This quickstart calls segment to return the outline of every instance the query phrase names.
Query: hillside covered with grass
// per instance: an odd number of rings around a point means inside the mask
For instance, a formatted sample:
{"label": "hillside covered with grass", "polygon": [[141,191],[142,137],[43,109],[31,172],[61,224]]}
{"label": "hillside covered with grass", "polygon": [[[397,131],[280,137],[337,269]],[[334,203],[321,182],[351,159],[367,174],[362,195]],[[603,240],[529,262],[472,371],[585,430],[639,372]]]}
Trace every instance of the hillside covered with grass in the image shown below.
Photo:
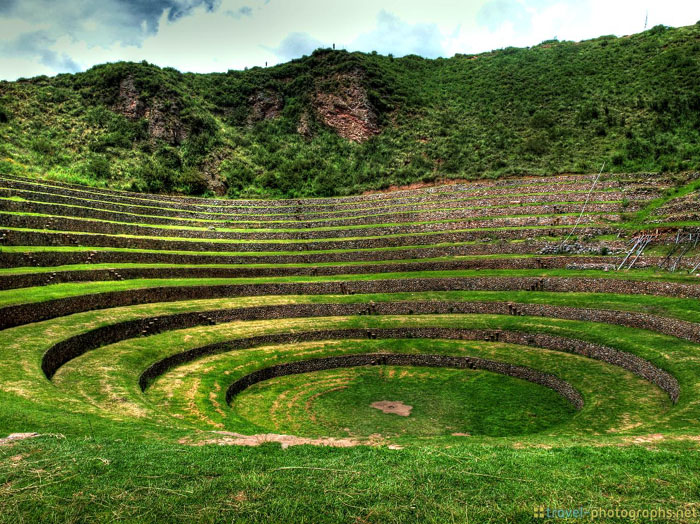
{"label": "hillside covered with grass", "polygon": [[700,168],[700,24],[674,29],[661,26],[627,37],[606,36],[583,42],[549,41],[528,49],[509,48],[487,53],[432,60],[326,50],[274,67],[206,74],[188,74],[144,63],[116,63],[97,66],[83,73],[0,83],[0,174],[44,177],[99,186],[140,191],[240,197],[290,197],[343,195],[387,186],[454,178],[491,178],[511,175],[595,172],[605,160],[608,169],[618,172],[675,172]]}

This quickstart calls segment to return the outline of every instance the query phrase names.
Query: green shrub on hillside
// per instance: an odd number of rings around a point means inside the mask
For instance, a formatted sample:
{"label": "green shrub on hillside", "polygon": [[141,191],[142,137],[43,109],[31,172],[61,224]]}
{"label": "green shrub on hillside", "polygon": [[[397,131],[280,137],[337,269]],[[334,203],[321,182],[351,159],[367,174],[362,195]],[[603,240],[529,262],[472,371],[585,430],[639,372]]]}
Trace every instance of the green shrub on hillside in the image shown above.
{"label": "green shrub on hillside", "polygon": [[176,183],[180,192],[191,195],[201,196],[206,194],[208,190],[208,186],[206,178],[202,172],[195,168],[190,167],[184,169],[178,178]]}
{"label": "green shrub on hillside", "polygon": [[90,157],[84,168],[84,174],[85,176],[99,180],[107,180],[111,178],[111,168],[109,160],[102,155],[96,154]]}
{"label": "green shrub on hillside", "polygon": [[156,193],[163,192],[172,192],[175,187],[175,178],[177,173],[168,169],[155,159],[147,158],[137,166],[132,168],[129,173],[131,181],[130,189],[135,191],[142,192]]}

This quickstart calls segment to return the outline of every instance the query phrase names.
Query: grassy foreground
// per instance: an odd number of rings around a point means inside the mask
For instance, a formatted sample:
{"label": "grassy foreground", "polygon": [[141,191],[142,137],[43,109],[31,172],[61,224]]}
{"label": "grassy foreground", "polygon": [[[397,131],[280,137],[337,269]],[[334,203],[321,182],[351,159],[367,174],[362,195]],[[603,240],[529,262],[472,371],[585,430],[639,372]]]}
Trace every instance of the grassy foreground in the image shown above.
{"label": "grassy foreground", "polygon": [[[700,484],[700,463],[697,459],[697,443],[675,442],[627,446],[556,446],[551,449],[461,443],[449,449],[411,448],[400,450],[361,447],[342,449],[293,447],[283,450],[274,443],[255,448],[209,446],[177,448],[155,440],[96,438],[46,438],[0,448],[0,473],[1,477],[0,520],[6,522],[126,521],[131,522],[435,522],[538,522],[532,511],[540,505],[556,508],[600,507],[700,512],[696,499]],[[691,518],[681,517],[671,522],[696,522]],[[631,519],[603,519],[607,522],[626,522]]]}

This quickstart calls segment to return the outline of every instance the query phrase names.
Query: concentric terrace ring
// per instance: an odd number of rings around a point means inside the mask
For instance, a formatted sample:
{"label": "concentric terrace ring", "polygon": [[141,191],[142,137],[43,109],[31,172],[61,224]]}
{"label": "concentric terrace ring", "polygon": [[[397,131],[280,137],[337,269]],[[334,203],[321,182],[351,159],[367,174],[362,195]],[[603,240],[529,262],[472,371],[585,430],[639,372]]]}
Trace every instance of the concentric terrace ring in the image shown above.
{"label": "concentric terrace ring", "polygon": [[572,404],[579,411],[585,403],[581,394],[567,382],[551,374],[542,372],[531,368],[477,357],[422,354],[369,353],[302,360],[263,368],[246,375],[232,383],[226,390],[226,401],[230,404],[235,396],[247,388],[259,382],[282,376],[307,373],[316,371],[340,368],[378,365],[401,366],[441,367],[447,368],[484,370],[524,380],[544,386],[558,393]]}

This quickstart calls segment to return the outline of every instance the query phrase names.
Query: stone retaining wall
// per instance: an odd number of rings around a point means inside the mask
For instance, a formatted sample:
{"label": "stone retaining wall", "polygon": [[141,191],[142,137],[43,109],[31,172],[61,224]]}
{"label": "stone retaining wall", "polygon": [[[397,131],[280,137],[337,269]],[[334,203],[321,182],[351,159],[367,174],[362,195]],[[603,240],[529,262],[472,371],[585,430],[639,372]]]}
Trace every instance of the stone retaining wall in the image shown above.
{"label": "stone retaining wall", "polygon": [[291,362],[260,369],[241,378],[228,387],[226,393],[226,400],[229,405],[235,396],[249,387],[259,382],[282,376],[307,373],[331,369],[377,365],[434,367],[484,370],[525,380],[551,389],[566,399],[578,410],[582,409],[584,402],[582,395],[567,382],[551,374],[542,372],[531,368],[477,357],[419,354],[404,354],[376,353],[374,354],[360,354],[321,358]]}
{"label": "stone retaining wall", "polygon": [[[327,253],[285,254],[261,255],[235,255],[194,253],[188,254],[160,252],[77,250],[60,251],[14,252],[0,251],[0,268],[57,266],[77,264],[113,264],[126,263],[151,264],[311,264],[374,261],[381,262],[395,260],[405,260],[451,256],[468,256],[522,254],[536,254],[544,250],[555,251],[561,242],[549,242],[530,238],[523,242],[507,242],[453,245],[446,245],[438,247],[408,248],[387,251],[365,250]],[[589,254],[598,254],[604,246],[613,251],[623,249],[628,246],[620,240],[604,244],[594,243],[586,244]],[[574,262],[578,259],[571,256],[570,261]]]}
{"label": "stone retaining wall", "polygon": [[[192,210],[206,212],[233,214],[252,214],[285,213],[290,214],[347,210],[365,211],[383,206],[410,203],[421,204],[456,198],[474,198],[498,195],[569,192],[588,193],[591,187],[591,182],[574,182],[550,180],[533,185],[525,184],[506,186],[496,186],[492,184],[475,184],[446,186],[442,191],[425,192],[414,192],[404,195],[393,193],[383,197],[350,201],[339,199],[328,199],[321,202],[317,199],[273,200],[252,201],[241,203],[226,200],[188,199],[181,197],[166,199],[152,199],[153,195],[146,196],[134,193],[129,196],[116,194],[110,191],[95,192],[88,189],[55,188],[42,184],[2,179],[2,186],[7,189],[39,193],[48,198],[55,196],[107,202],[132,206],[157,207],[168,207],[173,209]],[[614,181],[602,181],[596,187],[596,192],[608,192],[616,190],[620,186]]]}
{"label": "stone retaining wall", "polygon": [[[215,242],[200,240],[179,240],[173,239],[118,236],[86,233],[85,234],[35,231],[23,231],[0,229],[0,243],[7,246],[79,246],[158,250],[208,252],[244,252],[307,251],[355,249],[377,249],[391,247],[413,246],[463,242],[488,241],[495,239],[513,240],[544,236],[558,236],[569,231],[571,227],[549,226],[537,226],[532,228],[516,229],[494,229],[384,237],[331,240],[312,240],[305,242],[286,242],[282,241],[260,242]],[[578,236],[595,236],[617,234],[619,229],[612,226],[601,226],[585,225],[576,230]]]}
{"label": "stone retaining wall", "polygon": [[409,235],[430,232],[452,232],[457,230],[500,227],[504,228],[534,226],[540,227],[598,223],[602,221],[619,221],[620,216],[615,214],[575,216],[524,216],[518,217],[465,220],[447,219],[451,222],[361,228],[357,229],[339,228],[327,230],[311,230],[292,232],[269,231],[261,232],[229,232],[225,231],[178,229],[66,218],[62,217],[40,217],[29,215],[0,215],[4,227],[40,230],[79,232],[94,234],[143,236],[177,238],[239,240],[299,240],[348,238],[393,235]]}
{"label": "stone retaining wall", "polygon": [[[406,206],[396,205],[355,210],[312,212],[301,209],[294,212],[275,214],[245,214],[220,212],[216,210],[189,208],[162,208],[92,201],[76,198],[41,194],[0,188],[0,197],[18,196],[28,200],[58,205],[64,204],[91,209],[99,209],[108,211],[149,216],[234,222],[253,222],[247,227],[274,227],[275,223],[286,223],[285,228],[290,228],[289,223],[307,223],[306,227],[321,226],[328,222],[339,224],[384,223],[388,221],[396,221],[403,216],[403,221],[415,221],[418,214],[425,213],[436,213],[438,217],[441,210],[448,209],[452,211],[477,207],[486,207],[494,213],[493,206],[518,206],[510,209],[516,209],[525,205],[533,206],[566,202],[577,202],[580,210],[584,199],[589,195],[587,191],[573,194],[551,193],[553,194],[515,195],[502,197],[494,196],[449,202],[420,204]],[[608,202],[630,198],[630,194],[619,192],[599,192],[592,195],[592,205],[597,201]],[[634,198],[631,205],[636,207],[642,199]],[[4,201],[2,205],[11,206],[10,201]]]}
{"label": "stone retaining wall", "polygon": [[[478,189],[503,188],[520,189],[524,187],[555,188],[560,185],[578,184],[589,187],[598,176],[594,174],[569,174],[520,177],[507,177],[491,180],[458,181],[446,180],[441,184],[366,193],[357,195],[337,197],[269,200],[259,199],[207,199],[177,195],[144,194],[127,191],[99,188],[56,181],[44,181],[16,175],[0,175],[0,181],[3,185],[26,184],[48,191],[60,192],[66,190],[74,190],[95,198],[104,195],[122,197],[126,199],[139,198],[155,203],[168,202],[195,204],[206,202],[212,205],[238,205],[254,207],[308,205],[383,201],[450,193],[462,193]],[[662,191],[671,186],[669,179],[660,179],[657,173],[603,175],[599,180],[600,184],[614,184],[627,191],[642,190],[648,194]],[[654,185],[649,184],[649,176],[654,176]]]}
{"label": "stone retaining wall", "polygon": [[290,333],[263,335],[226,341],[196,348],[172,355],[153,364],[142,373],[139,379],[139,385],[143,391],[159,376],[173,368],[206,356],[264,346],[314,341],[358,339],[414,339],[479,340],[489,342],[501,342],[576,354],[608,363],[625,369],[651,382],[667,393],[673,403],[677,402],[680,392],[678,381],[672,375],[635,355],[604,346],[580,340],[556,336],[515,331],[495,330],[474,330],[453,328],[411,327],[402,328],[359,328],[335,329]]}
{"label": "stone retaining wall", "polygon": [[467,277],[463,278],[411,278],[375,280],[240,284],[229,285],[157,287],[89,294],[31,303],[12,305],[0,308],[0,330],[86,311],[149,303],[246,296],[287,295],[336,295],[439,291],[468,291],[472,290],[501,291],[531,291],[636,294],[643,294],[681,298],[700,298],[700,286],[680,283],[609,279],[548,277]]}
{"label": "stone retaining wall", "polygon": [[495,302],[425,301],[399,302],[360,303],[291,304],[210,310],[162,315],[124,321],[103,326],[69,338],[55,344],[46,351],[42,358],[42,368],[47,378],[51,379],[57,370],[67,362],[91,350],[132,338],[204,325],[211,325],[236,321],[266,320],[288,318],[338,317],[364,315],[415,315],[474,314],[532,316],[612,324],[641,329],[646,329],[700,343],[700,324],[643,313],[518,303]]}
{"label": "stone retaining wall", "polygon": [[602,256],[594,257],[543,256],[543,257],[509,258],[488,258],[427,262],[415,261],[398,263],[364,264],[329,266],[294,266],[221,268],[195,267],[150,268],[144,267],[43,272],[39,273],[22,273],[0,275],[0,290],[14,289],[71,282],[108,281],[139,279],[216,278],[250,278],[292,276],[319,276],[427,271],[446,271],[480,269],[543,269],[570,268],[572,260],[591,267],[616,267],[615,262],[619,263],[619,257]]}
{"label": "stone retaining wall", "polygon": [[[334,227],[343,228],[333,231],[304,231],[296,233],[305,235],[297,238],[327,237],[337,234],[341,236],[355,236],[394,233],[404,231],[418,231],[450,226],[445,224],[431,224],[390,226],[381,225],[408,222],[432,222],[448,220],[455,222],[459,220],[492,219],[504,215],[519,215],[523,217],[538,215],[577,213],[581,211],[582,203],[561,205],[544,204],[496,208],[468,208],[445,211],[427,211],[423,213],[402,213],[354,219],[331,220],[314,222],[304,221],[249,223],[196,221],[183,219],[137,215],[112,211],[95,210],[89,207],[66,207],[60,205],[0,200],[0,210],[19,213],[24,215],[0,215],[5,227],[16,227],[111,233],[150,234],[154,230],[161,230],[180,236],[192,236],[203,235],[212,238],[245,238],[256,232],[233,233],[215,232],[216,228],[240,229],[269,229],[265,237],[296,238],[288,232],[276,232],[277,228],[301,230],[323,227],[327,228]],[[620,209],[619,203],[601,204],[591,203],[586,206],[587,215],[598,213],[616,214]],[[199,227],[207,230],[202,232],[183,230],[157,228],[158,225],[173,226]],[[356,225],[374,226],[352,230],[347,227]],[[46,216],[32,216],[25,213],[38,213]]]}
{"label": "stone retaining wall", "polygon": [[[552,188],[532,187],[520,189],[503,189],[492,192],[486,189],[437,193],[418,197],[398,198],[346,204],[335,202],[327,204],[310,203],[306,204],[277,205],[275,200],[262,201],[265,206],[238,206],[229,204],[217,205],[206,199],[191,203],[177,201],[165,202],[154,202],[139,197],[128,199],[114,198],[110,196],[97,196],[93,198],[88,194],[44,191],[42,187],[35,190],[28,188],[1,188],[3,196],[13,195],[42,202],[81,204],[97,208],[118,207],[123,211],[127,208],[136,208],[140,210],[150,210],[150,214],[157,214],[164,210],[175,212],[181,211],[206,214],[207,213],[241,217],[267,215],[295,216],[299,214],[333,214],[353,212],[363,214],[398,208],[407,209],[457,207],[473,202],[527,198],[548,197],[557,197],[559,201],[576,200],[583,200],[590,190],[590,185],[565,185],[560,188]],[[593,194],[603,200],[620,200],[607,196],[613,194],[620,196],[621,192],[611,185],[607,187],[597,186]]]}
{"label": "stone retaining wall", "polygon": [[[127,191],[92,187],[56,181],[42,181],[32,178],[4,174],[0,176],[0,183],[14,187],[23,184],[57,192],[68,190],[79,191],[84,194],[99,196],[108,195],[127,198],[140,198],[155,202],[181,202],[193,204],[208,202],[217,205],[270,206],[271,202],[281,206],[305,204],[325,204],[381,201],[446,193],[462,192],[477,188],[508,187],[512,188],[558,184],[591,184],[596,177],[595,175],[565,175],[503,178],[494,180],[478,180],[466,182],[446,181],[444,184],[382,192],[377,192],[341,197],[266,200],[262,199],[207,199],[177,195],[145,194]],[[624,186],[630,187],[647,182],[645,177],[632,177],[624,180]],[[602,177],[600,182],[613,182],[620,185],[621,177]]]}

